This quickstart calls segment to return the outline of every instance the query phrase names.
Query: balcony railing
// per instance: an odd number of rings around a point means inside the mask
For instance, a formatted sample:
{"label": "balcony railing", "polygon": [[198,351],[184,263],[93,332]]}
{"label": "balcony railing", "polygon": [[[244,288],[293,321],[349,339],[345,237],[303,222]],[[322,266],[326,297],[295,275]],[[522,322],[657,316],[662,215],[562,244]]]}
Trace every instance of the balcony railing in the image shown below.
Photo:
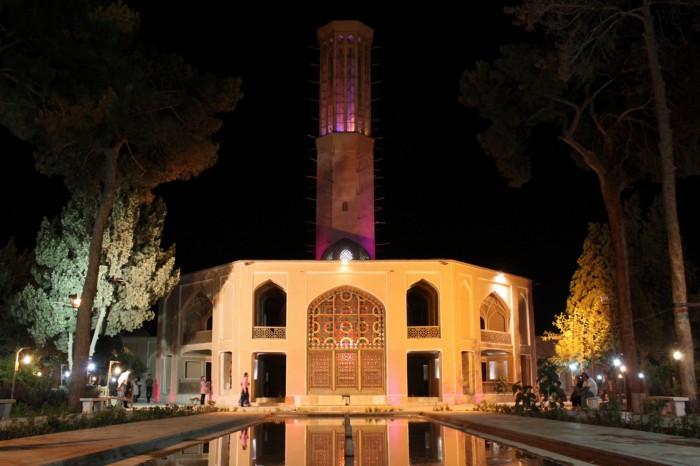
{"label": "balcony railing", "polygon": [[416,339],[435,338],[440,338],[440,326],[410,326],[407,328],[408,332],[408,338]]}
{"label": "balcony railing", "polygon": [[205,330],[203,331],[199,331],[191,333],[185,335],[183,343],[186,344],[211,343],[212,339],[212,330]]}
{"label": "balcony railing", "polygon": [[507,344],[511,344],[511,334],[507,332],[494,331],[488,330],[481,330],[481,341],[484,342],[500,343]]}
{"label": "balcony railing", "polygon": [[253,328],[253,332],[252,339],[286,339],[286,327],[274,327],[254,326]]}

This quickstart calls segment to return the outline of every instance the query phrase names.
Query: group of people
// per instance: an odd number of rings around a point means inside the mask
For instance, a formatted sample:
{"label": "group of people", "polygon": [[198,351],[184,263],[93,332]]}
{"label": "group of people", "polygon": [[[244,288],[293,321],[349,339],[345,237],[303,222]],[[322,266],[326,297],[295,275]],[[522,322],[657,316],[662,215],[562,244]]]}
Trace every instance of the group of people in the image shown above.
{"label": "group of people", "polygon": [[[249,379],[246,371],[241,381],[241,393],[239,401],[239,406],[244,407],[249,407],[250,405],[249,386],[250,388]],[[204,405],[207,394],[211,395],[211,383],[207,380],[205,375],[200,378],[200,405]]]}
{"label": "group of people", "polygon": [[[132,380],[127,377],[118,383],[116,382],[110,383],[110,396],[115,396],[122,401],[124,408],[133,407],[133,403],[137,403],[141,395],[141,388],[142,386],[141,379],[138,377]],[[145,391],[147,403],[151,404],[151,399],[153,396],[154,381],[150,373],[149,373],[145,381]]]}
{"label": "group of people", "polygon": [[123,379],[117,388],[117,396],[122,402],[124,408],[128,408],[130,402],[136,403],[140,394],[140,385],[138,382],[138,380],[133,382],[127,379]]}
{"label": "group of people", "polygon": [[574,387],[570,397],[570,400],[574,409],[578,408],[587,409],[588,407],[588,399],[597,396],[598,392],[598,387],[596,381],[585,372],[580,375],[577,375],[574,380]]}
{"label": "group of people", "polygon": [[[136,403],[141,396],[141,382],[139,377],[133,380],[127,378],[118,383],[110,384],[110,396],[116,396],[122,401],[125,408],[129,407],[130,403]],[[248,374],[249,373],[245,372],[241,381],[241,393],[238,406],[245,407],[250,407],[250,399],[249,390],[250,386]],[[211,395],[211,382],[207,381],[206,376],[200,377],[200,405],[204,405],[206,400],[207,395]],[[153,391],[154,382],[150,372],[145,381],[146,397],[147,403],[151,403]]]}

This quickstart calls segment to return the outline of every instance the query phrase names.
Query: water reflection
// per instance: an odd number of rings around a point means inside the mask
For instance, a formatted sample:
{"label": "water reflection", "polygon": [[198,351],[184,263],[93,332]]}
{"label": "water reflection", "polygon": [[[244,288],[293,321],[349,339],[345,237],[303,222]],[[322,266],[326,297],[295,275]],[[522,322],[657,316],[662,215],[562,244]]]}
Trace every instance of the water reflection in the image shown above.
{"label": "water reflection", "polygon": [[330,466],[429,465],[554,465],[561,464],[500,443],[471,435],[435,423],[411,418],[401,419],[351,417],[352,441],[351,448],[346,448],[346,429],[343,417],[311,417],[302,419],[283,419],[276,422],[267,422],[227,434],[214,440],[150,461],[147,465],[228,466],[263,466],[292,465]]}

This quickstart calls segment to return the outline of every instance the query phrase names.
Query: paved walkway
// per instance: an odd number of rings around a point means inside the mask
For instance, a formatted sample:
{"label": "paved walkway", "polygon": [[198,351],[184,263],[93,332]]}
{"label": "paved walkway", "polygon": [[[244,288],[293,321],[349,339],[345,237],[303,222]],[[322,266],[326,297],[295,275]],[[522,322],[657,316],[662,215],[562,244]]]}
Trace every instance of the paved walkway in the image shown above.
{"label": "paved walkway", "polygon": [[[601,427],[571,422],[555,421],[475,411],[427,411],[418,413],[451,427],[554,459],[561,455],[576,459],[575,465],[593,464],[615,466],[642,465],[700,465],[700,440],[667,435],[642,432],[629,429]],[[267,409],[246,408],[245,412],[212,413],[176,418],[149,421],[31,437],[0,442],[0,465],[84,465],[117,464],[121,466],[138,465],[154,457],[144,453],[156,450],[179,449],[218,437],[223,433],[237,430],[243,426],[259,422],[275,415]],[[287,412],[285,418],[294,414]]]}
{"label": "paved walkway", "polygon": [[474,411],[476,412],[424,412],[423,415],[476,435],[489,437],[494,440],[527,450],[536,454],[541,454],[538,449],[545,450],[573,458],[590,464],[618,466],[647,465],[700,465],[700,440],[683,437],[638,431],[630,429],[605,427],[565,421],[558,421]]}
{"label": "paved walkway", "polygon": [[143,463],[146,459],[138,461],[133,458],[148,452],[185,442],[197,444],[220,436],[222,432],[231,431],[269,416],[267,412],[219,412],[198,415],[147,421],[43,435],[10,440],[0,442],[0,466],[67,465],[91,465],[112,464],[126,460],[122,465]]}

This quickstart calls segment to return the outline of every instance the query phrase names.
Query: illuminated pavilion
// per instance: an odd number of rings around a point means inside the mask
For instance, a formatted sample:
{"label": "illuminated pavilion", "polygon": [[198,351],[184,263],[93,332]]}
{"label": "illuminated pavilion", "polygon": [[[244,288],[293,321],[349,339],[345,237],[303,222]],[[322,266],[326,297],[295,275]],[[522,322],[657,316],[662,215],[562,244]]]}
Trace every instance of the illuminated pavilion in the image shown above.
{"label": "illuminated pavilion", "polygon": [[319,135],[317,139],[316,248],[314,260],[242,260],[184,275],[176,288],[159,303],[155,373],[160,401],[186,403],[198,396],[200,376],[205,375],[212,385],[212,398],[220,406],[234,406],[238,403],[240,377],[247,371],[251,377],[251,404],[262,406],[308,407],[317,406],[399,406],[436,403],[471,404],[502,399],[496,389],[497,380],[533,384],[536,373],[536,358],[531,280],[450,259],[418,260],[377,260],[375,246],[374,140],[371,135],[371,92],[370,54],[374,31],[358,21],[333,21],[317,30],[320,51],[319,102]]}

